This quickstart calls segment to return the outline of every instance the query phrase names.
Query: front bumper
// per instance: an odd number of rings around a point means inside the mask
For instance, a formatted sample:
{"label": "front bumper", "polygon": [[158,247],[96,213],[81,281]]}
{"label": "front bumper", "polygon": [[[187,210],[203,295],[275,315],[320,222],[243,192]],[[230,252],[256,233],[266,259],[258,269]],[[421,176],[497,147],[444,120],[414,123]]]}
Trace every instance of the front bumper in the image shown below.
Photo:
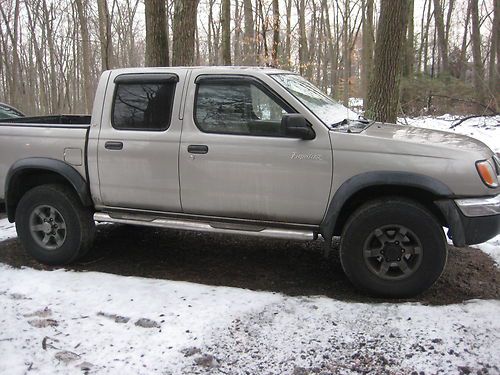
{"label": "front bumper", "polygon": [[453,241],[454,245],[459,247],[481,243],[485,242],[499,234],[500,234],[500,194],[494,197],[476,198],[472,198],[452,200],[445,200],[436,202],[446,219],[449,229],[448,235]]}
{"label": "front bumper", "polygon": [[500,215],[500,194],[493,197],[479,198],[457,199],[455,202],[462,213],[464,215],[468,217],[489,216]]}
{"label": "front bumper", "polygon": [[500,194],[494,197],[480,198],[460,199],[454,200],[458,208],[465,237],[465,244],[469,245],[481,243],[485,242],[499,234],[500,234]]}

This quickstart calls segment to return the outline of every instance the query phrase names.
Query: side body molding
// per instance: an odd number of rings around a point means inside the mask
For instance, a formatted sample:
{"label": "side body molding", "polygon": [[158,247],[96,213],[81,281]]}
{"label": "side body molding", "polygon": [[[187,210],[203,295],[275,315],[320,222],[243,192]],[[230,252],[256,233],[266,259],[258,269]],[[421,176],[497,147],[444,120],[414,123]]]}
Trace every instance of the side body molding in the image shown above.
{"label": "side body molding", "polygon": [[358,192],[366,188],[387,186],[404,188],[407,187],[420,189],[429,192],[437,197],[442,198],[453,196],[453,192],[443,183],[429,176],[414,173],[391,171],[373,171],[357,175],[345,181],[335,193],[330,203],[323,221],[320,225],[320,232],[326,241],[330,241],[334,233],[334,229],[345,203]]}
{"label": "side body molding", "polygon": [[5,205],[9,221],[13,223],[15,215],[15,209],[20,198],[17,193],[20,191],[19,184],[21,183],[23,173],[31,170],[44,172],[42,171],[54,172],[66,180],[75,190],[80,199],[85,206],[91,206],[92,202],[87,182],[85,180],[78,171],[68,164],[60,160],[48,158],[34,157],[17,160],[10,168],[6,176],[5,183]]}

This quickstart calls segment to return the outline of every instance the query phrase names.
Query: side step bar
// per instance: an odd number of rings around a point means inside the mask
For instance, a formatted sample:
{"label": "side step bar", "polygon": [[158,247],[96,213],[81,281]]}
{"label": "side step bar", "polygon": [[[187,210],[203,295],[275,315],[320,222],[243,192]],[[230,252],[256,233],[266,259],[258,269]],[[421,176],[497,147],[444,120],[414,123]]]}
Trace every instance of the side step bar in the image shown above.
{"label": "side step bar", "polygon": [[149,217],[142,215],[135,217],[132,215],[126,215],[126,217],[111,216],[106,213],[94,213],[94,220],[100,222],[106,222],[127,224],[183,230],[229,234],[246,235],[250,236],[310,241],[317,239],[317,234],[311,230],[283,228],[258,227],[249,225],[237,225],[217,222],[211,223],[177,219],[153,217]]}

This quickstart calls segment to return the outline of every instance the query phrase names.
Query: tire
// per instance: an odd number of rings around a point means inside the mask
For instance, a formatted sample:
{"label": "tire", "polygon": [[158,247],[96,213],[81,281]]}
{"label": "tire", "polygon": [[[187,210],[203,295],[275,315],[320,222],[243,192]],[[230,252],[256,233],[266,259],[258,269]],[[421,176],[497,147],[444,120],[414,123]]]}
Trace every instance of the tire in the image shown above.
{"label": "tire", "polygon": [[18,235],[27,253],[41,263],[49,265],[63,265],[68,264],[84,256],[92,246],[95,234],[95,223],[90,209],[83,206],[81,202],[73,190],[63,185],[41,185],[30,190],[21,198],[16,211],[16,227]]}
{"label": "tire", "polygon": [[350,217],[344,227],[341,239],[340,258],[343,269],[350,280],[357,288],[370,294],[383,297],[400,298],[415,296],[429,288],[440,276],[445,268],[447,257],[447,248],[443,230],[434,216],[426,209],[416,202],[400,198],[387,198],[370,202],[356,210]]}

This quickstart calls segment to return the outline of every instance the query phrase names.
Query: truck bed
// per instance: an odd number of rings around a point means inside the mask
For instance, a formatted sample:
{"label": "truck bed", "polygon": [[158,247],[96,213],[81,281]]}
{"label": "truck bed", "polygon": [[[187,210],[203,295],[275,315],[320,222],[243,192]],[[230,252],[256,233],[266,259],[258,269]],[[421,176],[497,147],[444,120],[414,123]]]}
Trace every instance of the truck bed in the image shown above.
{"label": "truck bed", "polygon": [[64,161],[69,164],[87,180],[86,165],[87,152],[86,148],[91,116],[58,115],[54,116],[27,117],[21,118],[0,120],[0,202],[4,200],[5,189],[4,184],[8,171],[17,161],[32,157],[54,159]]}

